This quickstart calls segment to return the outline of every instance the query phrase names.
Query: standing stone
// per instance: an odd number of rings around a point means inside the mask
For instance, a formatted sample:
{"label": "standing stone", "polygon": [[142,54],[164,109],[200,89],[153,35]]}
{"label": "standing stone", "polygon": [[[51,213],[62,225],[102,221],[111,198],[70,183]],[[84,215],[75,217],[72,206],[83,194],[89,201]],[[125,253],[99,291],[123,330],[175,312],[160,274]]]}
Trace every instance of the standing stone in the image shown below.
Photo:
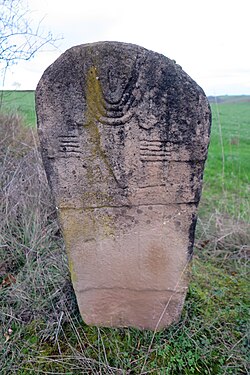
{"label": "standing stone", "polygon": [[200,198],[203,170],[208,148],[211,116],[208,102],[201,88],[173,61],[161,55],[135,45],[113,42],[101,42],[73,47],[61,55],[43,74],[36,91],[36,108],[43,161],[58,211],[67,251],[72,280],[82,317],[87,324],[102,326],[132,326],[144,329],[162,329],[179,319],[188,286],[188,263],[192,254],[197,206]]}

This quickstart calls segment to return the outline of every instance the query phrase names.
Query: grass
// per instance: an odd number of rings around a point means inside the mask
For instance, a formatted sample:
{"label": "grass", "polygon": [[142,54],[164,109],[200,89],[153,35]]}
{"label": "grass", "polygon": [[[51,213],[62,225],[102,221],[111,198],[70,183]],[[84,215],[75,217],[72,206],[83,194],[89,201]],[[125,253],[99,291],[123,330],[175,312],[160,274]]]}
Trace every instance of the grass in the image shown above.
{"label": "grass", "polygon": [[213,116],[213,130],[211,138],[211,142],[209,155],[207,163],[206,174],[207,180],[209,184],[209,190],[211,194],[217,193],[221,194],[224,189],[228,191],[235,192],[239,190],[243,190],[249,184],[250,166],[248,159],[250,143],[250,103],[243,103],[219,104],[221,105],[212,104]]}
{"label": "grass", "polygon": [[18,113],[22,116],[24,124],[31,126],[35,126],[36,122],[35,103],[34,91],[17,91],[5,90],[0,92],[0,104],[1,112],[9,114],[10,113],[14,114]]}
{"label": "grass", "polygon": [[[64,246],[38,151],[35,130],[23,125],[21,116],[14,110],[12,114],[2,114],[0,118],[0,152],[1,160],[0,183],[1,190],[0,217],[1,236],[0,241],[0,298],[1,302],[0,319],[1,328],[0,337],[0,366],[3,375],[12,374],[24,375],[33,374],[185,374],[248,374],[248,347],[249,301],[247,291],[248,286],[249,232],[249,204],[248,200],[249,164],[247,157],[247,148],[249,144],[249,123],[250,113],[249,102],[225,100],[213,107],[213,126],[210,150],[205,173],[204,191],[200,207],[190,285],[181,320],[171,327],[155,334],[149,331],[142,332],[135,329],[115,329],[87,327],[80,317],[71,284]],[[22,92],[23,104],[21,114],[28,112],[30,96],[26,107]]]}

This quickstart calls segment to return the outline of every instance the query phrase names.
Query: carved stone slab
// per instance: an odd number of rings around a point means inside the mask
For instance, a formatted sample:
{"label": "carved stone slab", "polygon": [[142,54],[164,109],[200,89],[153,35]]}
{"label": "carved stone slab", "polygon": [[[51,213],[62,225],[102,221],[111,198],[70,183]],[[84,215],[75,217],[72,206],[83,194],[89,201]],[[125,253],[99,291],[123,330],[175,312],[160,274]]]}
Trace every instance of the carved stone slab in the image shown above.
{"label": "carved stone slab", "polygon": [[36,104],[42,156],[49,182],[53,192],[66,245],[73,284],[82,316],[87,324],[106,326],[132,326],[144,329],[161,329],[178,320],[181,312],[188,284],[187,271],[193,245],[197,206],[200,198],[203,169],[208,147],[211,118],[209,104],[202,90],[175,62],[161,55],[135,45],[113,42],[101,42],[73,47],[60,56],[43,74],[36,91]]}

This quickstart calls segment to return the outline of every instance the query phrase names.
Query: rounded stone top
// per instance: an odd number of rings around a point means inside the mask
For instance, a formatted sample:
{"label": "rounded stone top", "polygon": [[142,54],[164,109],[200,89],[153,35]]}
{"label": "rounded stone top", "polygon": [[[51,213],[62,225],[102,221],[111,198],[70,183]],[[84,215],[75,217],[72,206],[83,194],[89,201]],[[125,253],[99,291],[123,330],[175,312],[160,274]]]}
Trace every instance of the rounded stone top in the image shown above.
{"label": "rounded stone top", "polygon": [[[167,177],[170,173],[170,162],[182,163],[202,163],[206,158],[210,128],[211,115],[208,101],[202,89],[174,61],[160,54],[133,44],[106,41],[75,46],[66,51],[50,66],[45,71],[37,87],[36,94],[36,103],[39,132],[44,160],[49,171],[49,179],[56,190],[63,182],[62,175],[57,173],[58,169],[70,170],[73,161],[87,166],[78,176],[74,173],[74,193],[70,195],[68,189],[61,189],[57,196],[68,202],[74,201],[76,206],[82,206],[83,202],[90,206],[109,203],[118,204],[129,201],[140,202],[142,198],[137,194],[139,186],[146,177],[141,178],[139,171],[148,168],[154,172],[156,181],[164,169],[165,176],[161,184],[161,192],[156,194],[153,190],[150,199],[156,202],[197,201],[199,197],[198,190],[188,187],[189,193],[172,193],[171,181]],[[91,194],[94,190],[103,191],[96,194]],[[90,190],[83,197],[82,191]]]}

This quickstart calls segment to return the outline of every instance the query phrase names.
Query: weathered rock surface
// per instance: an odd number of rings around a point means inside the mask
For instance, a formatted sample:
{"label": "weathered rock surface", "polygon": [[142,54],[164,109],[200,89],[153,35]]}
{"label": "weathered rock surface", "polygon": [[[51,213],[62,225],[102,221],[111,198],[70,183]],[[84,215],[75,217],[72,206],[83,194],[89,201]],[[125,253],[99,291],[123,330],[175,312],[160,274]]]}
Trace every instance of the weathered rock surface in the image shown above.
{"label": "weathered rock surface", "polygon": [[193,245],[197,206],[200,198],[203,170],[208,148],[211,116],[208,102],[201,88],[173,61],[163,56],[135,45],[113,42],[101,42],[73,47],[60,56],[43,74],[36,91],[36,104],[42,155],[46,171],[58,210],[67,250],[72,279],[82,317],[87,324],[106,326],[132,326],[144,329],[161,329],[179,319],[188,284],[187,271]]}

